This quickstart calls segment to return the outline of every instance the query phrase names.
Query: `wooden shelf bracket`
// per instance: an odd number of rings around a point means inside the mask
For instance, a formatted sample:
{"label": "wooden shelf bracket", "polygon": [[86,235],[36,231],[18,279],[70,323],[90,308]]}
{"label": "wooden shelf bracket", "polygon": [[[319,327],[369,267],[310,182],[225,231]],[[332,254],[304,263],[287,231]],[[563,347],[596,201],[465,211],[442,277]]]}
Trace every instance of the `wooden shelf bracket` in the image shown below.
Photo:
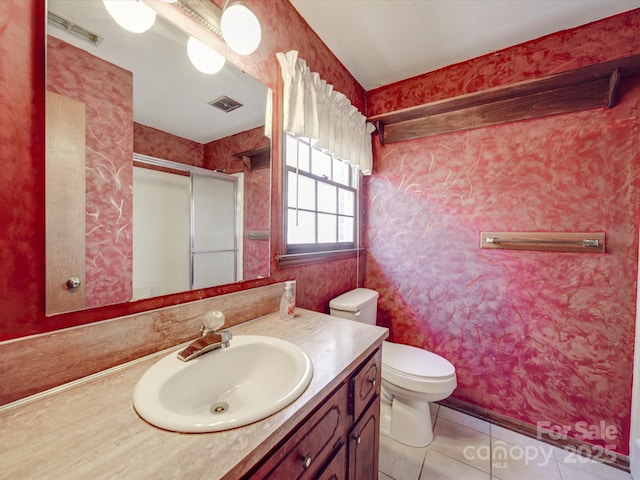
{"label": "wooden shelf bracket", "polygon": [[267,168],[270,166],[271,150],[271,146],[267,146],[241,152],[234,154],[234,158],[242,159],[249,170],[254,170],[262,168]]}

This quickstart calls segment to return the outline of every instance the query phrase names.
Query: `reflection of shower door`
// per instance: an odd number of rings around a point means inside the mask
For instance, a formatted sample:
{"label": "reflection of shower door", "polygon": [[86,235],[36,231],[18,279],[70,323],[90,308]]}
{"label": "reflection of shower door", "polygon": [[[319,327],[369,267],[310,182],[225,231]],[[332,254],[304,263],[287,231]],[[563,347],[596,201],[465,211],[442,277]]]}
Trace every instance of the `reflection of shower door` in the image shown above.
{"label": "reflection of shower door", "polygon": [[236,232],[237,218],[236,214],[237,182],[233,178],[229,179],[213,176],[191,173],[191,180],[191,288],[196,289],[236,282],[238,278],[237,262],[238,258],[238,244]]}

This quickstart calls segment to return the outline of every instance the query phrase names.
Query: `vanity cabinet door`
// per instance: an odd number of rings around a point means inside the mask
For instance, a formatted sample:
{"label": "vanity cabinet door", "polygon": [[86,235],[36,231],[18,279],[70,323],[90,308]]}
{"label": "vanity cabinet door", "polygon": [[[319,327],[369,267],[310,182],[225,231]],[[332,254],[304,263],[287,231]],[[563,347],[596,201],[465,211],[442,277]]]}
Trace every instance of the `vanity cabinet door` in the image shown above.
{"label": "vanity cabinet door", "polygon": [[346,447],[344,444],[320,475],[318,476],[318,480],[347,480],[347,460]]}
{"label": "vanity cabinet door", "polygon": [[349,480],[374,480],[378,478],[379,427],[380,397],[376,396],[375,400],[370,404],[368,408],[353,428],[349,436],[348,442],[349,452]]}
{"label": "vanity cabinet door", "polygon": [[250,475],[250,479],[267,478],[276,480],[311,479],[317,479],[318,475],[328,464],[332,460],[337,462],[336,458],[332,458],[344,444],[349,425],[349,417],[347,409],[348,393],[347,384],[343,383],[301,426],[254,474]]}
{"label": "vanity cabinet door", "polygon": [[351,380],[351,390],[350,394],[351,398],[350,404],[354,422],[357,421],[362,413],[376,395],[380,392],[381,376],[381,349],[378,349],[376,353],[369,358],[360,369],[356,371]]}

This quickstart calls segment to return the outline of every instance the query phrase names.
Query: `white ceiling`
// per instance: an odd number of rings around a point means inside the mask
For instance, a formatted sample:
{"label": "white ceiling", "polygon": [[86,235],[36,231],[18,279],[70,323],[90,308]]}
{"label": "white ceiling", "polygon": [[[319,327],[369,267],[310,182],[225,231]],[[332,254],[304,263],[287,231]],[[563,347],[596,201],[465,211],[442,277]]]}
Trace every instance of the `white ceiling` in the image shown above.
{"label": "white ceiling", "polygon": [[547,34],[581,25],[625,11],[640,7],[640,0],[290,0],[294,6],[311,27],[365,89],[369,90],[543,36]]}
{"label": "white ceiling", "polygon": [[[103,37],[102,42],[96,47],[52,25],[47,25],[48,33],[109,62],[117,65],[133,73],[133,93],[134,121],[203,144],[243,131],[263,125],[267,98],[267,88],[252,77],[244,73],[227,61],[222,71],[214,75],[208,75],[198,72],[189,61],[186,50],[187,34],[159,16],[150,30],[141,34],[130,33],[118,26],[108,14],[101,0],[47,0],[49,10]],[[208,102],[225,95],[243,104],[242,108],[226,113],[210,106]]]}

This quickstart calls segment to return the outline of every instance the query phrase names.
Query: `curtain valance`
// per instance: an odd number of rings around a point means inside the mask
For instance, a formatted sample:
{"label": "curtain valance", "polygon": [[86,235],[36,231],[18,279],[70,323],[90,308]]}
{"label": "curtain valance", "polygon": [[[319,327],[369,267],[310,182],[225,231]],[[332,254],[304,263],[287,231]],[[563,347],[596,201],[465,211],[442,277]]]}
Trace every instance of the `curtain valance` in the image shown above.
{"label": "curtain valance", "polygon": [[297,50],[276,54],[281,67],[284,87],[283,98],[283,129],[297,137],[315,140],[314,147],[327,151],[343,161],[358,166],[365,175],[370,175],[372,171],[372,150],[371,133],[376,129],[350,102],[345,95],[334,90],[333,86],[321,79],[318,73],[311,72],[304,59],[299,59]]}

